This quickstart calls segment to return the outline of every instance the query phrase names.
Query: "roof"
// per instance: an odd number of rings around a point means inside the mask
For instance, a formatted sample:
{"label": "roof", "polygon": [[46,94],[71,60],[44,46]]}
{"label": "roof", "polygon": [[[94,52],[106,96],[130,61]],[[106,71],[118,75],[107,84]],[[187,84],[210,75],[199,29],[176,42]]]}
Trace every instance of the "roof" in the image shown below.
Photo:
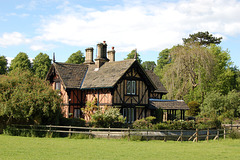
{"label": "roof", "polygon": [[55,62],[57,63],[53,63],[53,65],[55,68],[59,76],[62,81],[65,88],[80,88],[86,73],[88,69],[88,66],[84,64],[73,64],[63,63],[59,63]]}
{"label": "roof", "polygon": [[160,78],[151,70],[145,70],[145,71],[149,77],[155,85],[157,88],[157,89],[153,91],[155,92],[168,93],[168,92],[161,82],[160,83]]}
{"label": "roof", "polygon": [[154,99],[150,99],[150,108],[152,109],[156,108],[154,109],[167,109],[182,110],[189,110],[189,108],[186,103],[182,100],[168,100]]}
{"label": "roof", "polygon": [[104,63],[99,69],[100,70],[96,70],[95,71],[96,67],[95,65],[90,65],[87,73],[82,86],[82,89],[97,88],[110,88],[114,86],[117,82],[125,73],[133,64],[136,61],[133,59],[127,59],[129,60],[117,61]]}

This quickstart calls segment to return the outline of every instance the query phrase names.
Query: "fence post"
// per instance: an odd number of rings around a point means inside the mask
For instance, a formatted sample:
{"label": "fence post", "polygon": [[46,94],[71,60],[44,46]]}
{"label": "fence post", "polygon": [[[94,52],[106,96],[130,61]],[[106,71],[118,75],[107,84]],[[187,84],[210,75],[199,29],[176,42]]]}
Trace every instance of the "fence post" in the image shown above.
{"label": "fence post", "polygon": [[49,127],[49,135],[47,135],[51,138],[52,138],[51,131],[51,124]]}
{"label": "fence post", "polygon": [[219,129],[217,129],[217,137],[219,141]]}
{"label": "fence post", "polygon": [[168,132],[166,129],[165,132],[164,142],[167,142]]}
{"label": "fence post", "polygon": [[71,136],[71,124],[69,127],[69,134],[68,135],[70,139]]}
{"label": "fence post", "polygon": [[224,126],[224,140],[226,137],[226,128]]}
{"label": "fence post", "polygon": [[148,128],[147,130],[147,142],[148,140]]}
{"label": "fence post", "polygon": [[209,139],[209,127],[207,130],[207,143]]}
{"label": "fence post", "polygon": [[199,137],[198,133],[198,129],[196,129],[196,142],[198,142],[198,135]]}
{"label": "fence post", "polygon": [[110,128],[109,126],[108,135],[108,140],[110,136]]}
{"label": "fence post", "polygon": [[181,128],[181,143],[183,140],[183,132]]}
{"label": "fence post", "polygon": [[130,139],[130,128],[128,126],[128,142]]}

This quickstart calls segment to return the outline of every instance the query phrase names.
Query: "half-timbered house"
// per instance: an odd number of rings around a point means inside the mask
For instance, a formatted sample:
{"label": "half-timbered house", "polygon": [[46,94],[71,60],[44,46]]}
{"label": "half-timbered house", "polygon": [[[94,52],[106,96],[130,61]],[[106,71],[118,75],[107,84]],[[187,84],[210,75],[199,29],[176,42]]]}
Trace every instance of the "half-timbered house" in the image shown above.
{"label": "half-timbered house", "polygon": [[[131,123],[137,119],[145,118],[145,117],[153,115],[155,110],[161,107],[155,103],[156,99],[161,99],[163,95],[167,93],[167,91],[159,80],[159,78],[151,71],[145,71],[141,66],[136,59],[131,59],[120,61],[115,61],[115,52],[114,48],[107,52],[107,43],[98,43],[97,53],[98,52],[97,58],[93,62],[93,48],[87,48],[85,62],[82,64],[75,64],[59,63],[54,61],[47,75],[47,79],[55,90],[58,90],[63,100],[62,106],[62,110],[65,117],[84,118],[84,116],[81,111],[81,107],[85,107],[87,101],[97,100],[97,106],[111,106],[119,108],[128,123]],[[187,110],[186,105],[185,107],[171,108],[171,110]],[[171,114],[176,112],[167,112]]]}

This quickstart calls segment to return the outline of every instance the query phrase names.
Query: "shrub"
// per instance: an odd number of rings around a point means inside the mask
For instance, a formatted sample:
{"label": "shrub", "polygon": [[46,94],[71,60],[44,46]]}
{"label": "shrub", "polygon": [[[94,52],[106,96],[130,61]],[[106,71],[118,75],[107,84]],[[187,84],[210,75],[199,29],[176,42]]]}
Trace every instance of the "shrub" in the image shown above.
{"label": "shrub", "polygon": [[235,139],[240,139],[240,132],[237,130],[231,130],[230,134],[229,135],[230,138]]}
{"label": "shrub", "polygon": [[188,107],[191,109],[188,111],[189,115],[194,116],[198,115],[200,111],[200,104],[199,103],[195,101],[192,101],[188,103]]}
{"label": "shrub", "polygon": [[69,125],[73,126],[77,126],[81,127],[85,126],[86,123],[84,119],[80,118],[81,119],[75,118],[66,118],[62,117],[60,120],[60,125],[67,126],[71,126]]}
{"label": "shrub", "polygon": [[91,117],[91,122],[94,127],[122,127],[124,123],[125,120],[124,119],[120,112],[120,109],[111,107],[105,107],[102,111],[102,109],[97,110]]}
{"label": "shrub", "polygon": [[133,124],[133,128],[138,129],[151,129],[153,126],[152,122],[156,119],[155,117],[151,116],[138,120],[136,120]]}

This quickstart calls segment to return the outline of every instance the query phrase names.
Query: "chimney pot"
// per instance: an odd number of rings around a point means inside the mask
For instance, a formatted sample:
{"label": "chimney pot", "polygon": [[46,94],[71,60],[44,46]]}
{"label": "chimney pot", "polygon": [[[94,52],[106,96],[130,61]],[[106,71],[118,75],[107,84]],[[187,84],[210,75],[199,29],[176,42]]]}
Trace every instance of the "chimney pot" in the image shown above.
{"label": "chimney pot", "polygon": [[94,64],[93,57],[93,50],[95,50],[91,47],[89,48],[87,48],[85,49],[86,53],[85,62],[83,63],[88,64]]}

